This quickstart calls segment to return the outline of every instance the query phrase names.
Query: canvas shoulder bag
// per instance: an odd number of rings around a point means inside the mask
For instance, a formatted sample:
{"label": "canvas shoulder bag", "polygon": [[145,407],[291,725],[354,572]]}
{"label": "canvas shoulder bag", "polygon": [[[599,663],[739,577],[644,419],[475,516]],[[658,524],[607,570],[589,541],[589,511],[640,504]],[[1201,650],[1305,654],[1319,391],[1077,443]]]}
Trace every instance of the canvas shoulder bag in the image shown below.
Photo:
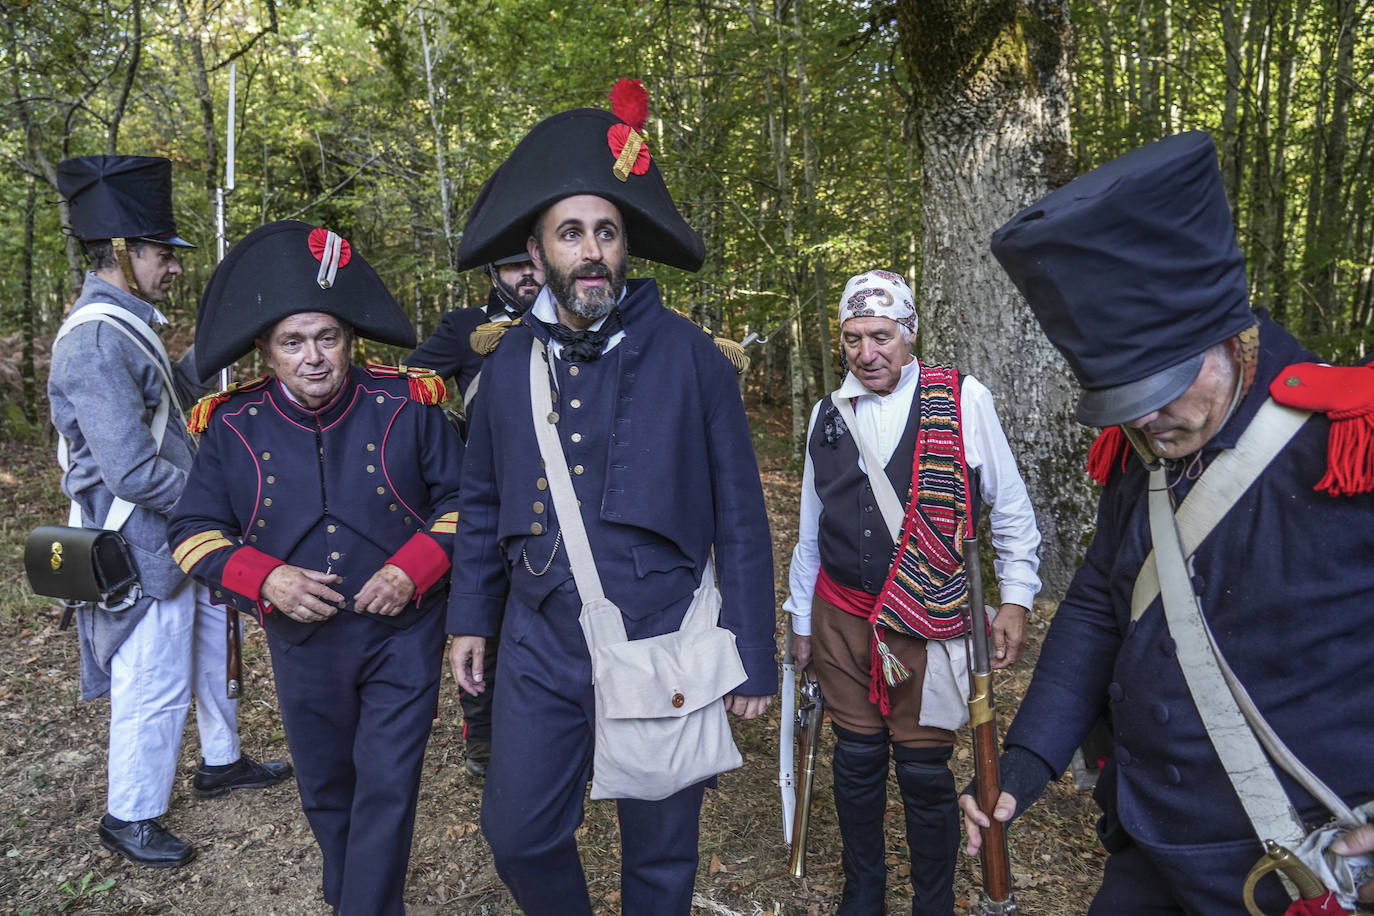
{"label": "canvas shoulder bag", "polygon": [[708,778],[743,765],[741,755],[734,743],[722,697],[747,680],[733,633],[718,625],[721,600],[710,559],[678,631],[646,639],[628,640],[620,609],[605,597],[575,495],[565,455],[555,427],[544,344],[536,339],[531,347],[530,376],[532,418],[569,561],[582,604],[580,622],[591,659],[595,699],[595,737],[591,797],[660,800]]}

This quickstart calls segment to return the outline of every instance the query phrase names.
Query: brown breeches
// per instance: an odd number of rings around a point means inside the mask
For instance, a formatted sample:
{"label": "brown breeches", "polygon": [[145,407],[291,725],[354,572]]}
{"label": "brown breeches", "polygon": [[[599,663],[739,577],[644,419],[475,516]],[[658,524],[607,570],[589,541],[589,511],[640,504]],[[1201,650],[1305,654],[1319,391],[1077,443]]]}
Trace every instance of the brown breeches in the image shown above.
{"label": "brown breeches", "polygon": [[834,724],[849,731],[861,734],[888,732],[893,743],[910,747],[951,746],[955,741],[955,732],[919,725],[922,685],[926,668],[926,640],[886,631],[883,638],[889,648],[911,672],[911,678],[889,689],[892,709],[890,715],[884,717],[876,704],[868,702],[873,639],[872,628],[866,619],[848,613],[815,596],[812,611],[812,665],[824,694],[825,709]]}

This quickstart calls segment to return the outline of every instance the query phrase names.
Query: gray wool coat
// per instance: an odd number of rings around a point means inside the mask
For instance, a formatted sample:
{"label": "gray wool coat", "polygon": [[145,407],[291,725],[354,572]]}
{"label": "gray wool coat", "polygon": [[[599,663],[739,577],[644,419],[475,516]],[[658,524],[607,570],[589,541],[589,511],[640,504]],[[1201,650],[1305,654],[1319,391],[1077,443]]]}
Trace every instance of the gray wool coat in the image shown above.
{"label": "gray wool coat", "polygon": [[[167,519],[184,486],[196,445],[175,411],[169,419],[160,449],[156,447],[150,426],[164,385],[159,369],[124,334],[102,322],[88,322],[72,329],[53,349],[48,389],[52,423],[69,444],[70,467],[62,482],[63,491],[80,506],[83,526],[98,527],[116,496],[134,504],[135,509],[121,530],[136,560],[145,597],[128,610],[116,613],[85,607],[78,614],[82,659],[82,697],[87,699],[108,694],[110,659],[155,599],[169,598],[188,582],[172,558],[166,535]],[[90,302],[108,302],[128,310],[151,327],[160,316],[152,306],[91,273],[87,277],[73,311]],[[193,353],[189,352],[172,367],[179,404],[184,407],[206,389],[195,377]]]}

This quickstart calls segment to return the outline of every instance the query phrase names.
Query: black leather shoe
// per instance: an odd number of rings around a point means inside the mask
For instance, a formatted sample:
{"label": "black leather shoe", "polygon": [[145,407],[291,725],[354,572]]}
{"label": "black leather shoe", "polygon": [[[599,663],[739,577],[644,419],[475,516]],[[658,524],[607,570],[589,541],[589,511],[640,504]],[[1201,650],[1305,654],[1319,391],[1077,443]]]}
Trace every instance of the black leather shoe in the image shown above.
{"label": "black leather shoe", "polygon": [[212,767],[205,765],[203,761],[193,777],[193,788],[196,795],[202,798],[218,797],[236,789],[262,788],[277,784],[291,776],[294,770],[290,764],[282,761],[257,762],[244,753],[234,764]]}
{"label": "black leather shoe", "polygon": [[491,754],[491,741],[473,740],[466,743],[465,764],[465,770],[471,776],[479,779],[484,778],[487,772]]}
{"label": "black leather shoe", "polygon": [[188,864],[195,856],[195,850],[161,826],[156,819],[122,822],[123,826],[115,827],[110,825],[111,817],[107,814],[100,822],[98,833],[103,846],[135,863],[155,868],[172,868]]}

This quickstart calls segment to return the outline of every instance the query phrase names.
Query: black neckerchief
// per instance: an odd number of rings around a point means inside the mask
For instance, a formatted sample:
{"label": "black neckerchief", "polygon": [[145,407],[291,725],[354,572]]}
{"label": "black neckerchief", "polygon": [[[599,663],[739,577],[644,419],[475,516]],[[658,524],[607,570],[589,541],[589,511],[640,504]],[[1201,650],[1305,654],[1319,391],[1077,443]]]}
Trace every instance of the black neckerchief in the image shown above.
{"label": "black neckerchief", "polygon": [[561,345],[560,359],[570,362],[590,362],[598,360],[602,355],[611,336],[622,329],[620,310],[616,308],[609,313],[599,330],[574,330],[561,323],[543,322],[551,337]]}

